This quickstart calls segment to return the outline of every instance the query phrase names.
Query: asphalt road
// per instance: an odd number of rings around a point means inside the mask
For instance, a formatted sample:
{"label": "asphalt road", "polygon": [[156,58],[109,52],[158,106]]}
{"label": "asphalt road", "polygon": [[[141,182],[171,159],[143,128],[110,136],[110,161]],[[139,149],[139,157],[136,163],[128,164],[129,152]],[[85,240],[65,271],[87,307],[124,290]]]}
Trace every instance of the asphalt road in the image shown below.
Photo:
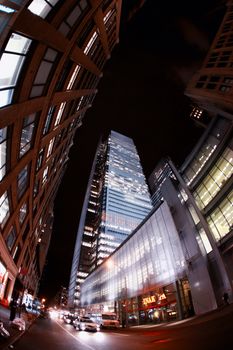
{"label": "asphalt road", "polygon": [[95,333],[75,330],[72,325],[67,325],[61,320],[48,320],[38,319],[24,335],[14,345],[15,350],[141,350],[145,349],[148,350],[152,349],[159,350],[233,350],[233,311],[216,318],[209,317],[201,318],[196,318],[191,321],[174,324],[168,324],[161,326],[150,326],[132,327],[128,329],[110,330],[105,330]]}

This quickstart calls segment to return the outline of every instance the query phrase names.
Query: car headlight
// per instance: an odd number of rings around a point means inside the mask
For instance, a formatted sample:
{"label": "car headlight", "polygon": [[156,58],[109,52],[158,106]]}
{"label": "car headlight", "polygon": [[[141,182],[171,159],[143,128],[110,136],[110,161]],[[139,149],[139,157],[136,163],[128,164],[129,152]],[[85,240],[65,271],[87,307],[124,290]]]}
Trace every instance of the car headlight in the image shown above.
{"label": "car headlight", "polygon": [[81,324],[81,328],[80,326],[81,330],[85,330],[86,326],[85,324]]}

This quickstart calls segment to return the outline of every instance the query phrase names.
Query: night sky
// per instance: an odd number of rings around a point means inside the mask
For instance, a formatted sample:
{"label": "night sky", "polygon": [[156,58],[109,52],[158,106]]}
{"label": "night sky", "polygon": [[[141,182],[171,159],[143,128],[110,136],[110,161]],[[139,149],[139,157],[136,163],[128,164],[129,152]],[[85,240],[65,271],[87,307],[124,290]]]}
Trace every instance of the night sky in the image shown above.
{"label": "night sky", "polygon": [[165,156],[170,156],[177,166],[181,165],[184,160],[202,134],[203,130],[195,126],[194,122],[189,118],[190,108],[190,102],[184,94],[185,87],[195,71],[200,67],[221,21],[224,11],[224,1],[218,0],[211,0],[179,1],[169,0],[160,2],[153,0],[123,0],[120,42],[115,48],[110,59],[104,67],[103,76],[98,86],[98,92],[92,106],[85,115],[82,127],[78,129],[70,155],[70,160],[55,202],[55,215],[53,232],[47,261],[42,278],[39,295],[51,300],[61,286],[68,287],[73,252],[82,205],[91,168],[97,144],[101,134],[114,130],[132,138],[137,148],[146,178],[150,175],[159,160]]}

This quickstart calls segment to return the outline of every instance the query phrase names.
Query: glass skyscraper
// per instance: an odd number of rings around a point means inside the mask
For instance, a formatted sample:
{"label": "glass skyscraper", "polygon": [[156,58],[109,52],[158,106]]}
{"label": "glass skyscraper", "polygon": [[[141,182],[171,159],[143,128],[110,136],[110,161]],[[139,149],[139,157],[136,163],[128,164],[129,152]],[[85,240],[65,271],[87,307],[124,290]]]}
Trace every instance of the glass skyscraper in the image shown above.
{"label": "glass skyscraper", "polygon": [[69,291],[69,305],[79,306],[80,286],[89,273],[95,269],[106,258],[123,242],[142,221],[150,211],[152,207],[148,188],[136,148],[132,139],[114,131],[111,131],[107,139],[100,141],[97,149],[91,172],[81,215],[79,225],[71,272]]}

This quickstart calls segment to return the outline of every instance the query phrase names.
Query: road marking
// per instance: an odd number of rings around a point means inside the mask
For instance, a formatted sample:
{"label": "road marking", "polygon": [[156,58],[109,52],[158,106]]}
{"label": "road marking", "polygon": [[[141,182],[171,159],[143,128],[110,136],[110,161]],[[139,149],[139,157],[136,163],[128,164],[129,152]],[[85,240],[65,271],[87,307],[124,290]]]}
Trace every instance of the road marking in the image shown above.
{"label": "road marking", "polygon": [[112,334],[124,336],[129,336],[129,334],[125,334],[113,332],[110,333]]}
{"label": "road marking", "polygon": [[90,349],[91,350],[96,350],[96,349],[86,344],[80,340],[75,336],[71,333],[65,328],[57,321],[55,320],[56,323],[66,332],[75,339],[75,340],[79,342],[84,346]]}

